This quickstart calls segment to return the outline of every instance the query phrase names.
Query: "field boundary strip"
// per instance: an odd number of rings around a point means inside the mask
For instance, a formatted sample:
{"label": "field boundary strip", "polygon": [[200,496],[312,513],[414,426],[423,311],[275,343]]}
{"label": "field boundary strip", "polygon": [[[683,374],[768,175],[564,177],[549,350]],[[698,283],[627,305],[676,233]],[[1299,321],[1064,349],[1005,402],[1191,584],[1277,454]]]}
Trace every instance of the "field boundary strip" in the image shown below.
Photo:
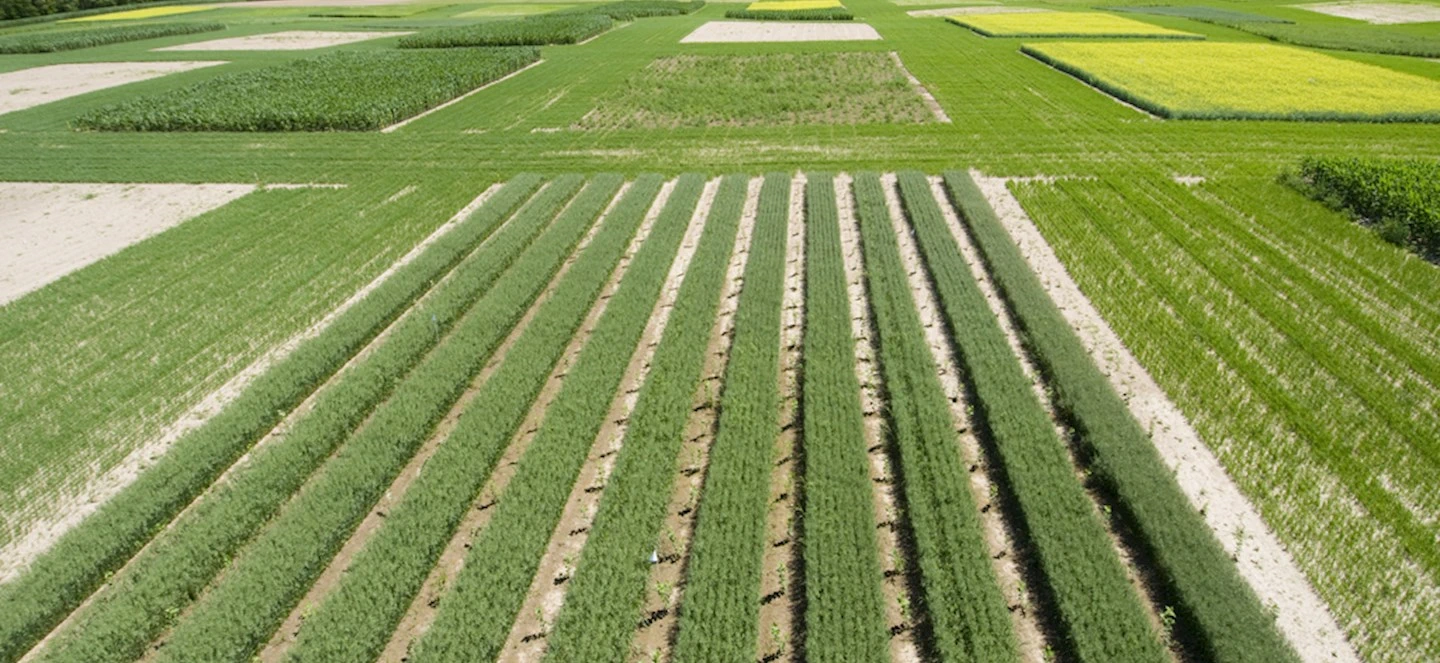
{"label": "field boundary strip", "polygon": [[944,124],[952,124],[952,120],[930,91],[908,68],[903,62],[900,55],[897,51],[890,51],[889,56],[908,81],[914,90],[922,99],[937,121]]}
{"label": "field boundary strip", "polygon": [[545,59],[540,59],[500,78],[483,85],[446,102],[406,119],[380,129],[379,133],[386,134],[392,133],[412,123],[463,101],[472,96],[521,74],[544,63]]}

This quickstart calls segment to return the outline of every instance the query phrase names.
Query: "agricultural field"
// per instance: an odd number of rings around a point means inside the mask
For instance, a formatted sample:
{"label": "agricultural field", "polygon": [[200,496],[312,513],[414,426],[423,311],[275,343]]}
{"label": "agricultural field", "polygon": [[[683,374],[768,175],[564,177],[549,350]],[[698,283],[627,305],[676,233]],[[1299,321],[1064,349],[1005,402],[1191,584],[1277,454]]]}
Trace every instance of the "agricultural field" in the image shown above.
{"label": "agricultural field", "polygon": [[1430,61],[1437,4],[1178,1],[1159,7],[1072,2],[557,0],[550,2],[306,0],[95,6],[95,0],[0,0],[0,539],[0,663],[255,661],[849,662],[986,661],[1383,663],[1440,660],[1440,212],[1440,64]]}

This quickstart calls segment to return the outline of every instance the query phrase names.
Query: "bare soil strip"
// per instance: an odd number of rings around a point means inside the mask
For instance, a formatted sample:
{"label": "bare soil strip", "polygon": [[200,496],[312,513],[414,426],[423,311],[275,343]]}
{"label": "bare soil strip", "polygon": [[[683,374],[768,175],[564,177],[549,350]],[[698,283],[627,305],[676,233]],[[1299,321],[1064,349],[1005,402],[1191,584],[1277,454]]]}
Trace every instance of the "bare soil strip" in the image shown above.
{"label": "bare soil strip", "polygon": [[[73,495],[55,496],[47,500],[48,517],[33,524],[28,532],[0,551],[0,583],[17,576],[32,561],[47,550],[67,532],[134,481],[147,465],[159,458],[181,437],[202,425],[238,397],[257,378],[307,340],[320,334],[340,316],[472,214],[502,186],[497,183],[488,188],[389,267],[314,324],[266,352],[161,430],[157,436],[140,445],[111,470],[89,482],[83,489]],[[253,448],[258,448],[288,428],[297,414],[309,411],[319,388]],[[387,336],[391,325],[335,374],[339,377],[358,358],[367,354]],[[216,483],[224,480],[234,468],[243,465],[249,453],[239,459]]]}
{"label": "bare soil strip", "polygon": [[0,115],[99,90],[167,75],[227,63],[219,61],[197,61],[193,62],[135,62],[58,64],[0,73]]}
{"label": "bare soil strip", "polygon": [[952,120],[946,113],[932,94],[919,79],[914,76],[904,64],[898,52],[892,50],[888,55],[904,75],[918,95],[922,98],[926,106],[934,116],[939,123],[951,124]]}
{"label": "bare soil strip", "polygon": [[1050,634],[1044,632],[1041,618],[1026,589],[1027,584],[1019,553],[1011,535],[1011,521],[1016,517],[998,496],[998,486],[990,473],[993,465],[975,434],[969,414],[971,407],[957,371],[958,364],[942,323],[936,294],[932,291],[915,238],[905,217],[893,173],[882,177],[887,204],[916,305],[933,359],[938,367],[938,375],[949,401],[958,441],[957,450],[971,470],[970,488],[976,503],[981,505],[981,521],[992,561],[992,569],[1007,597],[1022,661],[1044,661]]}
{"label": "bare soil strip", "polygon": [[905,560],[900,538],[901,523],[894,483],[883,479],[892,476],[886,441],[881,384],[866,285],[850,176],[842,174],[835,178],[834,183],[850,306],[852,332],[855,338],[855,371],[860,384],[867,448],[872,470],[873,502],[880,559],[885,568],[882,591],[886,606],[886,619],[891,631],[890,659],[904,663],[918,663],[920,657],[909,616],[902,606],[915,604],[905,581]]}
{"label": "bare soil strip", "polygon": [[[1050,295],[1116,390],[1125,398],[1133,415],[1150,434],[1165,463],[1175,470],[1176,479],[1194,507],[1201,511],[1219,541],[1237,558],[1239,571],[1265,605],[1273,608],[1281,632],[1305,661],[1360,661],[1332,614],[1284,548],[1183,415],[1122,342],[1083,293],[1008,188],[1006,178],[987,177],[972,171],[978,185]],[[1244,550],[1235,550],[1233,531],[1246,531]]]}
{"label": "bare soil strip", "polygon": [[1416,3],[1350,2],[1335,2],[1331,3],[1291,5],[1293,7],[1319,13],[1381,25],[1434,22],[1440,21],[1440,7]]}
{"label": "bare soil strip", "polygon": [[157,52],[178,51],[279,51],[319,49],[382,38],[404,36],[414,32],[379,32],[302,31],[298,30],[211,40],[152,49]]}
{"label": "bare soil strip", "polygon": [[652,565],[642,612],[630,653],[630,663],[668,659],[678,632],[678,608],[681,602],[698,504],[718,423],[718,399],[733,336],[734,320],[756,219],[762,178],[752,178],[748,184],[746,200],[738,228],[715,325],[710,338],[701,383],[692,403],[692,414],[687,426],[664,526],[655,550],[658,563]]}
{"label": "bare soil strip", "polygon": [[753,43],[776,42],[849,41],[881,40],[881,36],[873,27],[864,23],[849,23],[818,21],[798,22],[751,21],[712,21],[702,25],[682,39],[680,43]]}
{"label": "bare soil strip", "polygon": [[516,76],[545,62],[545,60],[541,59],[513,72],[433,108],[422,112],[416,115],[381,129],[380,133],[391,133],[425,117],[461,102],[474,95],[499,84]]}

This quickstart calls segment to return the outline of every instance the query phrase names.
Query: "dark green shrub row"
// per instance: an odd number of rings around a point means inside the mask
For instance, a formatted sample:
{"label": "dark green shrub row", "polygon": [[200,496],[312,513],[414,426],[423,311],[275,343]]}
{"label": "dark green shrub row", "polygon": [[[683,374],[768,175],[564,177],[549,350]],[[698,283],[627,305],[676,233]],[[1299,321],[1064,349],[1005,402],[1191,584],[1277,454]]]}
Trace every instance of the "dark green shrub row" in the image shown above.
{"label": "dark green shrub row", "polygon": [[650,571],[649,558],[656,545],[677,468],[677,459],[699,383],[744,202],[747,179],[733,175],[722,182],[647,375],[581,557],[561,611],[547,641],[549,661],[581,663],[627,660]]}
{"label": "dark green shrub row", "polygon": [[536,15],[535,16],[509,20],[485,22],[462,26],[442,28],[423,32],[401,38],[397,45],[403,49],[423,49],[492,46],[533,46],[577,43],[610,29],[614,21],[607,15],[589,13]]}
{"label": "dark green shrub row", "polygon": [[1218,661],[1293,661],[1297,659],[1200,514],[1191,505],[1143,429],[1093,361],[968,174],[952,171],[944,175],[951,197],[961,211],[999,293],[1016,318],[1017,325],[1053,393],[1055,406],[1077,432],[1081,449],[1100,488],[1115,498],[1117,515],[1130,530],[1161,583],[1166,602],[1174,601],[1179,636],[1200,650],[1202,659]]}
{"label": "dark green shrub row", "polygon": [[756,660],[763,559],[766,548],[766,516],[770,498],[769,486],[776,439],[779,435],[781,318],[784,291],[790,175],[772,172],[764,179],[736,314],[720,400],[718,427],[701,491],[699,513],[690,550],[675,660]]}
{"label": "dark green shrub row", "polygon": [[853,20],[854,16],[849,10],[843,7],[832,7],[828,8],[797,10],[761,10],[735,9],[727,11],[725,16],[732,19],[755,20],[799,21],[809,20],[826,21],[844,21]]}
{"label": "dark green shrub row", "polygon": [[[500,191],[491,201],[339,317],[325,331],[301,345],[259,378],[233,403],[196,430],[178,440],[165,456],[38,558],[22,576],[0,587],[0,660],[16,660],[72,610],[242,454],[347,361],[491,233],[514,206],[538,186],[539,177],[524,174]],[[483,263],[507,264],[504,255],[482,247]],[[363,403],[354,406],[361,413],[369,407]]]}
{"label": "dark green shrub row", "polygon": [[217,23],[175,23],[171,24],[148,24],[92,28],[80,30],[17,34],[0,37],[0,54],[41,53],[81,49],[104,45],[179,35],[209,32],[223,30],[225,25]]}
{"label": "dark green shrub row", "polygon": [[1145,607],[1130,581],[1093,503],[1078,480],[1068,453],[975,280],[923,174],[911,172],[898,175],[902,198],[926,265],[960,369],[974,393],[977,426],[987,432],[1000,482],[1017,504],[1019,526],[1043,575],[1058,615],[1057,629],[1063,637],[1062,647],[1081,661],[1165,662],[1170,657],[1148,621]]}
{"label": "dark green shrub row", "polygon": [[192,0],[174,0],[167,2],[147,2],[140,0],[0,0],[0,21],[15,21],[11,23],[6,23],[5,27],[43,21],[54,20],[51,15],[65,13],[67,18],[106,13],[116,7],[143,4],[147,6],[159,6],[188,3]]}
{"label": "dark green shrub row", "polygon": [[850,301],[832,176],[809,174],[806,190],[805,315],[801,385],[803,419],[802,546],[805,576],[804,634],[806,659],[815,663],[881,663],[889,660],[882,573],[877,554],[873,500],[859,383],[855,371],[854,339],[850,322]]}
{"label": "dark green shrub row", "polygon": [[1188,18],[1206,23],[1225,24],[1236,22],[1291,24],[1289,20],[1251,13],[1204,6],[1113,6],[1102,8],[1107,11]]}
{"label": "dark green shrub row", "polygon": [[77,128],[114,131],[363,131],[385,127],[439,105],[533,63],[540,58],[537,48],[504,48],[438,52],[396,51],[342,52],[244,72],[222,75],[187,87],[143,97],[95,110],[74,121]]}
{"label": "dark green shrub row", "polygon": [[569,11],[577,13],[584,13],[606,15],[617,21],[630,21],[638,18],[685,15],[699,10],[705,5],[704,0],[625,0],[593,7],[584,7]]}
{"label": "dark green shrub row", "polygon": [[1303,24],[1295,25],[1246,21],[1212,21],[1217,24],[1266,38],[1276,42],[1316,48],[1433,58],[1440,57],[1440,38],[1432,34],[1413,34],[1369,26]]}
{"label": "dark green shrub row", "polygon": [[915,607],[926,619],[921,641],[931,640],[940,661],[997,661],[1017,659],[1018,649],[1006,603],[994,574],[979,519],[979,511],[970,492],[970,477],[957,450],[954,423],[907,277],[880,178],[872,172],[856,175],[854,187],[869,298],[878,339],[878,351],[892,441],[898,460],[893,470],[901,491],[901,510],[911,527],[924,605]]}
{"label": "dark green shrub row", "polygon": [[1310,157],[1301,161],[1299,186],[1308,194],[1336,208],[1345,210],[1372,227],[1387,241],[1407,247],[1434,260],[1440,259],[1440,160],[1393,160],[1366,158]]}

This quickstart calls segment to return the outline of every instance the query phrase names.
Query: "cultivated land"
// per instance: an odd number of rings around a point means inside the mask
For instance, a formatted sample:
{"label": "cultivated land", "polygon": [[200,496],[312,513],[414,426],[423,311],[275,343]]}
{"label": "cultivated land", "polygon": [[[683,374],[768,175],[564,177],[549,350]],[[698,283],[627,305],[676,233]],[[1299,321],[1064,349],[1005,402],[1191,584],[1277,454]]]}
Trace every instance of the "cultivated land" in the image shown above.
{"label": "cultivated land", "polygon": [[[1284,183],[1304,157],[1435,157],[1440,150],[1440,68],[1425,59],[1374,52],[1426,47],[1434,24],[1373,26],[1275,2],[1189,2],[1116,14],[1088,3],[961,4],[846,0],[852,20],[724,20],[744,4],[644,5],[265,0],[261,2],[122,8],[82,23],[0,25],[0,36],[54,52],[0,54],[0,251],[34,280],[0,309],[0,661],[888,661],[1411,661],[1440,659],[1440,303],[1440,269]],[[234,49],[296,33],[332,37],[299,51]],[[1035,36],[988,38],[944,15]],[[13,230],[40,251],[12,258]],[[230,43],[205,62],[182,50]],[[829,12],[831,1],[768,9]],[[1376,19],[1396,7],[1353,5]]]}

